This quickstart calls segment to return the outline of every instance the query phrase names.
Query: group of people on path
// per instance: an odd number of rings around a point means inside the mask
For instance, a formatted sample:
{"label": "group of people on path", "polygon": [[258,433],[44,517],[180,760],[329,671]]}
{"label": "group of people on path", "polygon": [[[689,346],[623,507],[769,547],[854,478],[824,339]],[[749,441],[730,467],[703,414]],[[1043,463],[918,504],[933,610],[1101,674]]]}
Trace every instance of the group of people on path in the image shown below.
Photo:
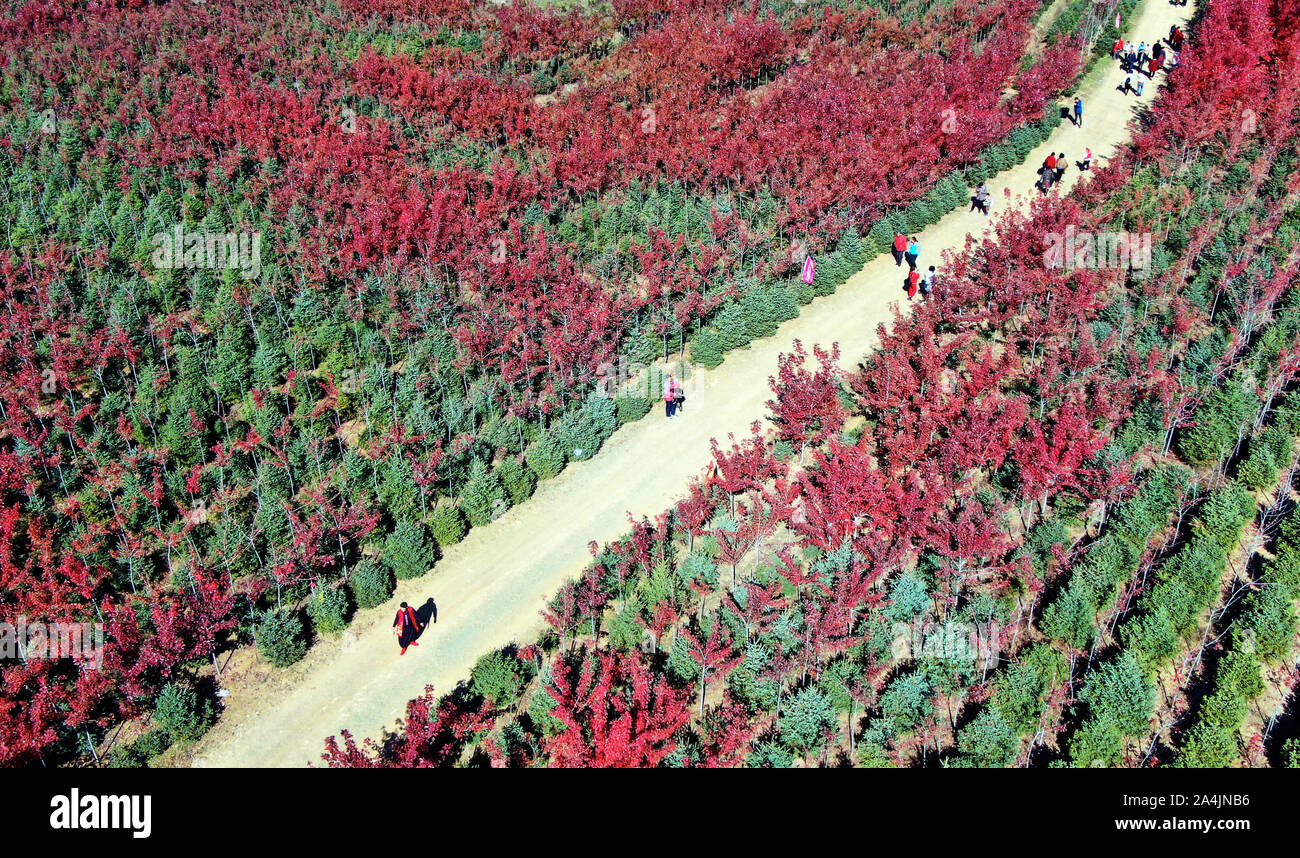
{"label": "group of people on path", "polygon": [[[1042,193],[1046,193],[1052,185],[1059,183],[1063,178],[1065,171],[1068,166],[1068,160],[1063,152],[1054,154],[1050,152],[1037,172],[1039,177],[1034,186]],[[1084,158],[1076,163],[1078,168],[1082,173],[1090,170],[1093,157],[1090,147],[1085,147]]]}
{"label": "group of people on path", "polygon": [[1143,74],[1150,80],[1162,68],[1167,59],[1174,68],[1178,63],[1178,55],[1186,39],[1186,33],[1176,24],[1171,27],[1166,41],[1169,47],[1168,52],[1162,40],[1155,40],[1149,47],[1145,41],[1134,44],[1121,38],[1114,43],[1112,50],[1112,58],[1119,60],[1126,75],[1120,90],[1125,93],[1134,92],[1138,95],[1142,94],[1144,87]]}
{"label": "group of people on path", "polygon": [[921,291],[923,297],[928,297],[934,289],[935,266],[930,266],[924,276],[918,270],[918,260],[921,249],[919,241],[915,236],[909,238],[900,232],[896,234],[891,252],[898,268],[906,260],[909,270],[906,285],[909,302]]}
{"label": "group of people on path", "polygon": [[[1143,89],[1142,72],[1151,78],[1163,65],[1167,57],[1172,56],[1172,65],[1177,66],[1177,56],[1187,36],[1178,25],[1173,25],[1167,39],[1172,55],[1157,39],[1149,49],[1145,41],[1135,45],[1121,38],[1113,46],[1112,57],[1120,60],[1127,74],[1122,88],[1123,92],[1134,91],[1140,95]],[[918,238],[897,232],[891,250],[897,268],[906,260],[909,270],[906,287],[909,302],[919,293],[926,299],[933,291],[936,269],[931,265],[923,275],[917,270],[921,247]],[[1049,154],[1038,171],[1037,189],[1043,194],[1062,180],[1068,163],[1064,152]],[[668,374],[663,387],[666,417],[672,420],[681,409],[685,398],[683,388],[672,376]],[[987,217],[990,213],[992,198],[986,183],[981,182],[972,198],[970,211],[979,211]],[[1083,102],[1077,96],[1069,113],[1075,127],[1082,128]],[[1076,164],[1081,172],[1090,171],[1093,155],[1090,148],[1086,147],[1083,159]]]}

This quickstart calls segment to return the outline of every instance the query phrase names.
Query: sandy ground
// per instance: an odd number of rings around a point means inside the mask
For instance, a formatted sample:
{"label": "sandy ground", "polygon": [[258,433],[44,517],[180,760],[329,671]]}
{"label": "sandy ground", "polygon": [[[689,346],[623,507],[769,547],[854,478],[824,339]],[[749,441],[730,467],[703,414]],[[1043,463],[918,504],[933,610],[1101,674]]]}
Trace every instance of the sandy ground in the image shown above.
{"label": "sandy ground", "polygon": [[[776,372],[778,354],[790,351],[796,337],[806,345],[840,343],[843,365],[852,366],[876,345],[876,326],[891,319],[890,305],[906,299],[901,287],[905,274],[887,254],[868,263],[836,292],[807,306],[775,334],[729,356],[716,371],[697,373],[684,415],[669,423],[660,409],[618,431],[595,458],[568,466],[558,477],[541,484],[535,496],[490,525],[476,528],[423,579],[401,582],[390,605],[361,614],[341,640],[318,643],[301,663],[262,682],[245,685],[227,672],[227,708],[219,724],[192,750],[194,766],[299,766],[318,761],[325,737],[346,728],[359,737],[376,736],[403,715],[406,703],[430,684],[443,693],[467,675],[479,655],[514,641],[529,641],[543,625],[539,612],[564,580],[579,573],[589,560],[588,542],[604,543],[618,538],[628,528],[628,514],[656,516],[674,502],[709,462],[710,438],[747,434],[750,423],[765,418],[769,376]],[[1065,122],[1020,165],[989,181],[994,213],[1026,205],[1038,167],[1050,152],[1065,152],[1072,163],[1063,180],[1067,189],[1081,178],[1073,164],[1090,145],[1099,166],[1125,138],[1137,107],[1154,99],[1158,87],[1148,83],[1142,98],[1116,90],[1124,76],[1118,64],[1106,61],[1085,81],[1083,128]],[[981,234],[992,220],[960,208],[921,234],[921,269],[939,262],[942,251],[961,248],[968,234]],[[422,605],[432,597],[438,606],[438,622],[423,635],[420,646],[400,657],[389,627],[399,601]],[[1165,0],[1147,0],[1131,33],[1134,39],[1164,38],[1173,22],[1186,22],[1194,7],[1173,7]]]}

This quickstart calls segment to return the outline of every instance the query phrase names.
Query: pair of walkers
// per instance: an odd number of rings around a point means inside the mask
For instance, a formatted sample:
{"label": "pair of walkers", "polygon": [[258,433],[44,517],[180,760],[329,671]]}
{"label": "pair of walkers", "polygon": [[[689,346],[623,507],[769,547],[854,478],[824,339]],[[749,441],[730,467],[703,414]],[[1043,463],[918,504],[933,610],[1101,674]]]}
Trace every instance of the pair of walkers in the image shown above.
{"label": "pair of walkers", "polygon": [[678,411],[683,409],[685,397],[684,390],[679,382],[678,383],[670,373],[666,378],[664,384],[664,399],[666,416],[669,420],[674,419]]}
{"label": "pair of walkers", "polygon": [[910,271],[907,280],[907,293],[909,301],[913,300],[919,290],[924,298],[928,298],[933,291],[935,275],[935,267],[930,265],[924,276],[914,269]]}
{"label": "pair of walkers", "polygon": [[910,271],[915,271],[920,251],[920,245],[918,239],[914,236],[909,239],[902,233],[897,233],[891,251],[898,267],[906,260]]}

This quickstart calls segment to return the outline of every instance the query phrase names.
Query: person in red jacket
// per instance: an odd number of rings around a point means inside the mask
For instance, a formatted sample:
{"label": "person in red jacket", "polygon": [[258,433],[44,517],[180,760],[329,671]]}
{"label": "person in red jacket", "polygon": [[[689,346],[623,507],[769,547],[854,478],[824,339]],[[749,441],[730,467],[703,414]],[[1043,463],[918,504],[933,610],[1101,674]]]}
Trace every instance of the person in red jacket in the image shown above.
{"label": "person in red jacket", "polygon": [[911,301],[917,293],[920,277],[919,272],[914,269],[909,272],[907,283],[907,288],[908,300]]}
{"label": "person in red jacket", "polygon": [[896,267],[901,266],[907,247],[907,239],[905,235],[900,232],[896,234],[893,244],[892,253],[896,263]]}
{"label": "person in red jacket", "polygon": [[673,419],[675,415],[677,407],[677,395],[678,389],[677,384],[672,375],[668,375],[664,383],[664,392],[665,412],[668,419]]}
{"label": "person in red jacket", "polygon": [[403,655],[409,646],[418,646],[417,638],[422,629],[421,625],[414,609],[403,601],[395,618],[393,629],[394,634],[398,637],[401,648],[399,655]]}

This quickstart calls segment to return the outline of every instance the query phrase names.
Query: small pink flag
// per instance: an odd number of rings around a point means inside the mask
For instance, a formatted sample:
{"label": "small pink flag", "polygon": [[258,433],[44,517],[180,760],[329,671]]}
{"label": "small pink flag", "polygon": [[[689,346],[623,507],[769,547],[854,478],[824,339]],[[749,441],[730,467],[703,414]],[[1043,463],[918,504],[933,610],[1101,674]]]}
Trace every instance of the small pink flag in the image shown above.
{"label": "small pink flag", "polygon": [[815,262],[810,254],[805,259],[801,275],[801,280],[808,284],[813,284],[815,277]]}
{"label": "small pink flag", "polygon": [[1115,26],[1118,30],[1121,26],[1121,15],[1117,11],[1115,22]]}

